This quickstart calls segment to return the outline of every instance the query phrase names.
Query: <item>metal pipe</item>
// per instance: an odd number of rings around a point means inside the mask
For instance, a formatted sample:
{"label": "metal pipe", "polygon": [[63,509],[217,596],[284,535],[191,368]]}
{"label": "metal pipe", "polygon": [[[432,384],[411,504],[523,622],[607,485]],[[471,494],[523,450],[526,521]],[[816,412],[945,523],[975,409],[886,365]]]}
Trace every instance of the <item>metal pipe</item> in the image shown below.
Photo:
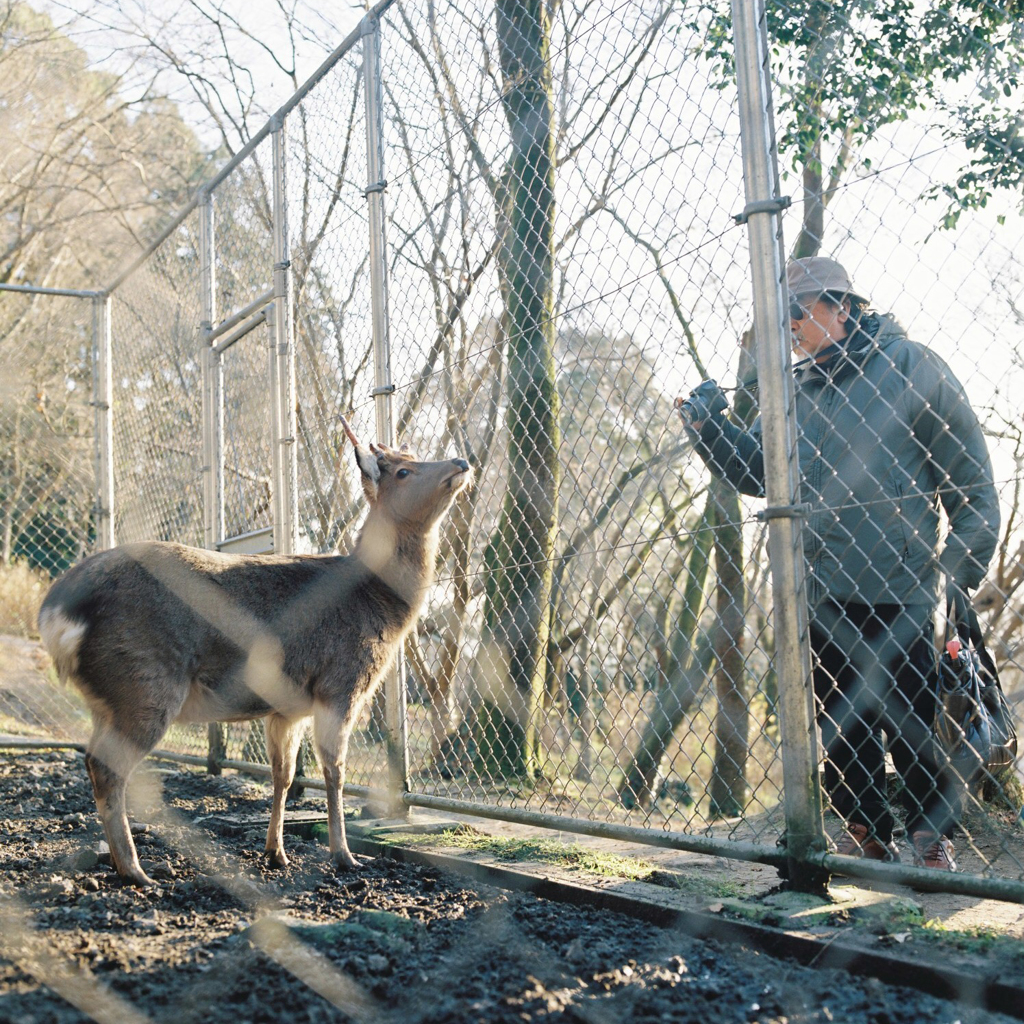
{"label": "metal pipe", "polygon": [[[764,0],[732,0],[732,7],[746,204],[743,218],[748,224],[767,505],[776,508],[792,508],[799,503],[799,466],[797,458],[794,385],[791,367],[786,297],[783,292],[784,255],[780,213],[786,202],[781,198],[771,101],[767,31]],[[772,574],[786,822],[786,844],[790,884],[802,890],[823,891],[828,879],[828,872],[811,858],[826,851],[823,822],[808,635],[806,587],[800,518],[782,516],[769,518],[769,551]]]}
{"label": "metal pipe", "polygon": [[[384,203],[383,114],[381,99],[380,26],[377,16],[371,13],[363,21],[363,63],[367,142],[367,185],[365,193],[368,205],[369,253],[374,370],[374,398],[378,441],[390,446],[394,446],[394,430],[387,280],[387,258]],[[388,755],[389,803],[392,813],[404,813],[403,794],[409,792],[405,665],[401,650],[384,681]]]}
{"label": "metal pipe", "polygon": [[283,493],[283,474],[281,440],[283,434],[281,422],[283,404],[281,400],[279,373],[280,362],[278,356],[276,302],[268,308],[268,352],[271,446],[271,484],[270,489],[272,522],[271,531],[271,549],[276,554],[286,553],[287,540],[284,529],[284,514],[282,509]]}
{"label": "metal pipe", "polygon": [[268,309],[263,309],[240,326],[218,344],[212,346],[212,352],[218,358],[240,340],[256,328],[268,320]]}
{"label": "metal pipe", "polygon": [[94,390],[93,397],[94,415],[96,539],[99,550],[115,547],[114,511],[113,408],[111,315],[111,301],[109,296],[93,297],[93,368]]}
{"label": "metal pipe", "polygon": [[216,438],[217,413],[215,408],[217,391],[213,383],[219,371],[218,360],[214,351],[211,338],[215,311],[216,291],[214,242],[215,226],[212,194],[203,191],[199,212],[200,303],[201,307],[200,336],[202,383],[203,514],[204,547],[214,551],[220,536],[217,528],[219,499],[215,466],[217,461]]}
{"label": "metal pipe", "polygon": [[103,291],[83,290],[43,287],[31,285],[13,285],[0,283],[0,291],[4,291],[27,294],[33,294],[95,299],[101,297],[105,294]]}
{"label": "metal pipe", "polygon": [[869,861],[865,859],[827,853],[818,855],[815,860],[823,868],[839,874],[893,884],[902,884],[921,891],[939,892],[1000,900],[1024,904],[1024,881],[948,872],[896,863]]}
{"label": "metal pipe", "polygon": [[274,291],[271,289],[212,329],[209,336],[211,340],[216,338],[227,332],[253,314],[260,310],[274,299]]}
{"label": "metal pipe", "polygon": [[272,419],[274,426],[273,445],[275,528],[275,552],[289,554],[296,551],[298,544],[298,472],[296,452],[297,424],[296,412],[295,357],[292,312],[292,280],[290,258],[287,192],[287,146],[286,125],[283,117],[273,129],[273,291],[274,297],[271,337],[272,378],[277,380],[271,392],[276,412]]}
{"label": "metal pipe", "polygon": [[84,742],[37,739],[11,735],[0,735],[0,750],[59,750],[68,749],[82,751],[86,750]]}
{"label": "metal pipe", "polygon": [[212,192],[265,140],[276,120],[283,120],[332,69],[345,54],[352,50],[362,37],[366,19],[380,17],[396,0],[380,0],[319,67],[258,131],[186,205],[132,263],[106,286],[102,293],[110,293],[118,287],[141,267],[151,254],[183,223],[187,216],[201,205],[203,192]]}
{"label": "metal pipe", "polygon": [[[483,819],[495,820],[650,846],[656,846],[777,866],[786,862],[786,855],[772,847],[638,827],[596,822],[441,797],[408,793],[402,799],[406,806],[445,811]],[[1024,904],[1024,882],[1012,879],[943,872],[893,863],[878,862],[823,853],[817,859],[819,864],[848,876],[911,886],[922,891],[941,892]],[[82,751],[86,745],[79,742],[28,739],[14,736],[0,737],[0,749],[49,750],[68,749]],[[218,767],[263,777],[272,777],[272,768],[258,763],[219,758]],[[148,754],[151,758],[203,767],[209,765],[206,757],[157,749]],[[380,798],[382,792],[371,787],[345,784],[344,795],[369,799]],[[301,777],[295,781],[307,788],[325,790],[323,778]]]}
{"label": "metal pipe", "polygon": [[211,396],[213,411],[213,430],[214,532],[214,548],[217,548],[226,535],[225,514],[225,467],[224,444],[224,368],[221,353],[211,347]]}
{"label": "metal pipe", "polygon": [[[223,535],[223,461],[221,453],[222,421],[222,367],[219,354],[213,343],[213,324],[216,314],[216,270],[215,217],[212,193],[207,190],[200,193],[199,218],[199,248],[201,315],[200,334],[202,385],[203,510],[204,546],[210,550],[216,550]],[[213,722],[207,728],[208,752],[204,762],[208,772],[214,774],[218,771],[217,760],[225,741],[222,724]]]}
{"label": "metal pipe", "polygon": [[786,863],[786,855],[777,848],[741,841],[736,841],[602,822],[596,822],[545,813],[484,804],[411,792],[403,798],[407,805],[458,813],[480,818],[490,819],[619,841],[624,841],[714,856],[724,856],[745,861],[762,863],[778,867]]}
{"label": "metal pipe", "polygon": [[364,81],[367,134],[367,172],[369,180],[366,188],[369,240],[369,261],[375,386],[373,390],[378,441],[390,446],[394,445],[394,428],[392,402],[391,357],[388,306],[384,195],[382,107],[380,100],[379,22],[365,18],[367,29],[364,39]]}

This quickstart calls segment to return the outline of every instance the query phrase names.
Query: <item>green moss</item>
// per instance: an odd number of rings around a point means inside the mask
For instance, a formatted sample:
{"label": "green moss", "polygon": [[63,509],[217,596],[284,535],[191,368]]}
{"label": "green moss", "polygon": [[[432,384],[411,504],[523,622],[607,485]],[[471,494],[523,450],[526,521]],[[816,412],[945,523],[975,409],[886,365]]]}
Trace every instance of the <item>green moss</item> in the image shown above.
{"label": "green moss", "polygon": [[519,783],[531,781],[533,776],[531,769],[532,757],[528,755],[526,733],[516,719],[503,713],[496,705],[485,701],[478,710],[475,729],[476,767],[486,777],[503,779],[510,778]]}
{"label": "green moss", "polygon": [[499,837],[460,830],[450,830],[432,838],[439,844],[471,852],[486,854],[503,861],[515,862],[536,861],[596,874],[635,880],[647,880],[654,871],[654,866],[642,860],[605,853],[575,844],[567,844],[551,839],[530,839]]}
{"label": "green moss", "polygon": [[923,922],[918,921],[910,926],[913,937],[946,945],[951,945],[957,949],[971,953],[998,953],[1003,957],[1013,960],[1024,966],[1024,941],[1007,936],[993,928],[981,925],[958,928],[949,927],[939,919],[931,919]]}
{"label": "green moss", "polygon": [[741,898],[747,895],[745,888],[736,882],[725,880],[717,880],[701,875],[692,875],[675,872],[660,871],[654,871],[647,881],[690,895],[723,899]]}
{"label": "green moss", "polygon": [[[437,831],[405,831],[391,827],[364,833],[367,838],[383,846],[426,849],[443,847],[492,857],[498,860],[513,863],[536,862],[598,876],[644,882],[696,896],[721,899],[745,895],[741,884],[663,870],[644,860],[603,852],[574,843],[569,844],[546,838],[529,839],[492,836],[481,832],[469,825]],[[311,828],[312,838],[327,843],[327,827],[318,823]]]}
{"label": "green moss", "polygon": [[390,911],[368,908],[363,908],[352,914],[351,921],[356,924],[378,933],[406,939],[413,939],[420,934],[424,927],[422,922]]}

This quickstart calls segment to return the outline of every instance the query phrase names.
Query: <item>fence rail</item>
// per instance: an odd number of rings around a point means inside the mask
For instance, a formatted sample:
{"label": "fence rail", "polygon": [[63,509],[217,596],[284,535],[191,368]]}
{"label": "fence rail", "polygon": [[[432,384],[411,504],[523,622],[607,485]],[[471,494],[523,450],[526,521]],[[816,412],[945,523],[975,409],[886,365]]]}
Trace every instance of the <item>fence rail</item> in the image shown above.
{"label": "fence rail", "polygon": [[[926,681],[906,682],[927,626],[889,643],[894,625],[846,643],[843,623],[859,609],[912,607],[942,626],[928,530],[972,537],[984,582],[969,580],[1015,716],[1023,698],[1020,501],[1024,438],[1011,395],[1023,368],[1020,259],[998,213],[965,198],[953,231],[936,231],[942,212],[921,197],[955,192],[956,124],[890,114],[917,68],[908,54],[869,53],[887,68],[869,87],[822,71],[822,56],[885,34],[869,12],[831,10],[818,24],[794,1],[790,25],[760,5],[588,4],[550,24],[543,5],[514,0],[456,6],[389,2],[376,4],[324,63],[118,277],[98,291],[8,286],[1,333],[18,358],[0,421],[21,449],[5,466],[8,524],[3,556],[54,575],[91,550],[153,538],[224,550],[316,554],[350,549],[361,517],[360,494],[337,423],[343,412],[361,435],[472,461],[479,483],[445,528],[437,579],[416,634],[352,742],[349,790],[388,793],[391,805],[432,807],[782,864],[796,885],[814,888],[829,870],[921,883],[922,868],[832,854],[828,837],[862,825],[864,843],[898,840],[909,860],[915,831],[953,834],[963,872],[927,876],[949,891],[1024,901],[1024,840],[1019,779],[1012,771],[963,782],[936,761]],[[860,322],[838,363],[792,369],[794,330],[810,346],[819,295],[789,294],[787,259],[835,255],[871,303],[818,326]],[[84,710],[59,690],[3,683],[2,731],[61,742],[83,736]],[[161,753],[216,770],[266,764],[261,732],[248,725],[171,728]],[[722,379],[730,455],[683,430],[672,401],[710,378]],[[41,379],[22,303],[68,302],[49,354],[49,409],[33,390]],[[987,493],[997,495],[1002,523],[963,524]],[[984,359],[968,343],[980,318],[988,340]],[[937,395],[953,403],[921,439]],[[933,34],[963,28],[936,7]],[[971,450],[956,432],[966,423],[984,441]],[[893,424],[910,409],[906,436],[897,449]],[[914,579],[932,587],[931,608],[921,602]],[[847,92],[866,90],[853,117]],[[999,71],[997,39],[985,74]]]}

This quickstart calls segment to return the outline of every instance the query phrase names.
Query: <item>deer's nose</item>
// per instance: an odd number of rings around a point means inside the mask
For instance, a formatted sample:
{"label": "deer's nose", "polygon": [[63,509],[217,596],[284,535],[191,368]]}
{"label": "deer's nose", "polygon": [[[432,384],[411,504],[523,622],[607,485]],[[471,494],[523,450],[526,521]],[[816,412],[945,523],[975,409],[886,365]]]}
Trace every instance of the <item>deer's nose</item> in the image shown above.
{"label": "deer's nose", "polygon": [[470,467],[468,461],[460,458],[452,460],[454,464],[458,467],[463,471],[468,471]]}

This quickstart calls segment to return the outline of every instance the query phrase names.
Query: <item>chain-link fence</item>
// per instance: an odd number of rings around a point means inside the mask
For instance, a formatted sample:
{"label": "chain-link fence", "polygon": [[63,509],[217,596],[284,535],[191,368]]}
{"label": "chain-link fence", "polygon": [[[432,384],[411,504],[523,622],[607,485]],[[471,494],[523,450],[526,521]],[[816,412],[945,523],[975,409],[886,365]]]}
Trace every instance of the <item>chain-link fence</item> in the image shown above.
{"label": "chain-link fence", "polygon": [[[1024,866],[1020,782],[1013,768],[981,774],[964,760],[952,772],[933,730],[944,569],[971,592],[1013,716],[1021,703],[1021,424],[1014,397],[1021,368],[1021,261],[1004,188],[1020,170],[1019,137],[999,133],[1018,93],[1019,30],[1009,9],[934,4],[892,23],[889,10],[779,4],[735,46],[726,4],[563,4],[550,22],[543,4],[504,0],[467,5],[383,3],[110,292],[113,518],[116,542],[156,538],[227,551],[324,553],[352,550],[364,505],[338,413],[364,438],[407,443],[423,458],[467,458],[477,481],[443,525],[436,582],[405,650],[403,678],[365,711],[351,741],[349,781],[403,792],[406,802],[759,858],[786,840],[797,859],[822,864],[827,833],[870,874],[873,860],[930,863],[947,856],[946,835],[982,890],[1020,898]],[[89,340],[55,336],[44,396],[31,372],[4,403],[4,426],[21,445],[11,463],[3,550],[54,575],[93,547],[92,416],[84,416]],[[215,762],[267,764],[260,728],[238,725],[212,730]],[[188,726],[164,742],[197,759],[207,758],[206,728]],[[673,411],[674,399],[713,379],[687,413],[690,431]],[[39,354],[4,311],[35,370]]]}

